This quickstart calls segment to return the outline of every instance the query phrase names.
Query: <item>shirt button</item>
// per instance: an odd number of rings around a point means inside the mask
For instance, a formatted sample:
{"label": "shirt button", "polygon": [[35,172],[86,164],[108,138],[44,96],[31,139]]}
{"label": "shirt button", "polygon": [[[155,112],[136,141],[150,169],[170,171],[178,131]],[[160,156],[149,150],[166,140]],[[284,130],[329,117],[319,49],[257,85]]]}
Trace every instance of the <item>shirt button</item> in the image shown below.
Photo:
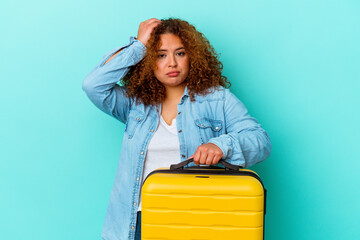
{"label": "shirt button", "polygon": [[136,206],[136,202],[134,202],[134,206]]}
{"label": "shirt button", "polygon": [[136,180],[139,181],[139,177],[137,177]]}
{"label": "shirt button", "polygon": [[182,155],[183,158],[185,158],[185,155]]}
{"label": "shirt button", "polygon": [[140,118],[136,118],[137,122]]}
{"label": "shirt button", "polygon": [[133,229],[134,229],[134,226],[130,227]]}
{"label": "shirt button", "polygon": [[141,154],[142,155],[145,153],[142,151]]}
{"label": "shirt button", "polygon": [[220,129],[218,128],[220,127],[215,127],[216,130]]}
{"label": "shirt button", "polygon": [[152,132],[154,132],[154,129],[149,130]]}
{"label": "shirt button", "polygon": [[201,124],[199,125],[203,127],[205,125]]}
{"label": "shirt button", "polygon": [[177,131],[180,133],[183,131],[181,130]]}
{"label": "shirt button", "polygon": [[180,113],[182,112],[178,112],[178,115],[182,114]]}

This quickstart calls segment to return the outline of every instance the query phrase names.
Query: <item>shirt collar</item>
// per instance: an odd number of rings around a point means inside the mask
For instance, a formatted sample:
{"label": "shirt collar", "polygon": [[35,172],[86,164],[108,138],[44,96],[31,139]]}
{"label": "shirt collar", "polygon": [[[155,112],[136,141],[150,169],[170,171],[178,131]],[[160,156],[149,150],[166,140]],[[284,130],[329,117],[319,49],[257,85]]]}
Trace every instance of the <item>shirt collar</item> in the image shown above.
{"label": "shirt collar", "polygon": [[181,104],[185,101],[186,97],[189,97],[187,85],[186,84],[185,89],[183,95],[180,101]]}
{"label": "shirt collar", "polygon": [[183,94],[183,98],[185,96],[189,96],[188,91],[187,85],[186,84],[185,89]]}

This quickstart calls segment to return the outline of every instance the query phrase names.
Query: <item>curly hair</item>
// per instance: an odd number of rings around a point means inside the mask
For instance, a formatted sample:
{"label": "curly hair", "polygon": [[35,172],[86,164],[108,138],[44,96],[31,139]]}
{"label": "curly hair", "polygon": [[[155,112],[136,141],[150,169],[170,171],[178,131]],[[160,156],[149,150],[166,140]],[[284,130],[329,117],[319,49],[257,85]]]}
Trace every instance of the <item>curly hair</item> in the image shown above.
{"label": "curly hair", "polygon": [[137,64],[131,68],[121,82],[126,88],[126,93],[128,97],[135,99],[137,103],[142,103],[145,105],[153,105],[161,103],[166,98],[166,91],[163,85],[155,76],[153,70],[156,66],[157,52],[160,46],[160,35],[168,33],[176,35],[180,38],[189,57],[189,74],[185,80],[191,102],[195,100],[195,94],[205,95],[209,93],[211,88],[217,88],[221,86],[228,88],[230,84],[225,76],[222,75],[223,65],[218,59],[218,55],[212,46],[203,34],[197,30],[194,26],[183,20],[179,19],[170,18],[168,19],[162,19],[160,24],[154,29],[148,42],[146,52],[144,58]]}

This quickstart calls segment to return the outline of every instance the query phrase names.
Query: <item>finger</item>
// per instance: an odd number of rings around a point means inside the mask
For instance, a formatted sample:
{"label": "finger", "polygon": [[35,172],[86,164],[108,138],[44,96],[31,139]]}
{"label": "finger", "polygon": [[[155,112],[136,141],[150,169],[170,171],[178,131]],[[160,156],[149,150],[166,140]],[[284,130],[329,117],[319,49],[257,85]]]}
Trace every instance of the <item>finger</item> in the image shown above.
{"label": "finger", "polygon": [[215,154],[213,161],[212,165],[213,163],[213,165],[217,164],[222,157],[220,154]]}
{"label": "finger", "polygon": [[161,23],[162,21],[157,19],[152,22],[152,23],[157,25]]}
{"label": "finger", "polygon": [[216,155],[216,159],[220,160],[223,156],[223,152],[222,151],[217,145],[210,143],[209,143],[212,147],[213,150],[214,148],[214,155]]}
{"label": "finger", "polygon": [[149,24],[156,26],[162,23],[161,22],[160,20],[157,20],[152,22]]}
{"label": "finger", "polygon": [[151,29],[150,33],[151,32],[152,32],[154,28],[156,28],[159,24],[160,26],[160,22],[156,22],[154,23],[153,23],[149,25],[149,29]]}
{"label": "finger", "polygon": [[141,22],[140,24],[146,25],[154,21],[156,19],[152,18],[151,19],[147,19],[147,20]]}
{"label": "finger", "polygon": [[159,25],[157,24],[161,23],[161,21],[157,19],[153,18],[151,19],[149,19],[140,23],[139,28],[140,29],[145,29],[143,30],[150,28],[154,28],[152,27]]}
{"label": "finger", "polygon": [[206,161],[206,164],[209,165],[213,165],[213,163],[215,159],[216,156],[213,154],[208,154]]}
{"label": "finger", "polygon": [[200,152],[197,150],[193,156],[193,160],[196,165],[199,165],[200,156]]}
{"label": "finger", "polygon": [[201,152],[199,163],[202,164],[206,164],[207,156],[208,156],[207,152],[205,152],[204,150],[202,151]]}
{"label": "finger", "polygon": [[145,21],[146,22],[153,22],[158,21],[156,22],[160,22],[162,21],[156,18],[151,18]]}
{"label": "finger", "polygon": [[150,21],[148,21],[144,22],[144,25],[148,28],[152,28],[160,24],[161,22],[160,20],[156,19],[150,19]]}

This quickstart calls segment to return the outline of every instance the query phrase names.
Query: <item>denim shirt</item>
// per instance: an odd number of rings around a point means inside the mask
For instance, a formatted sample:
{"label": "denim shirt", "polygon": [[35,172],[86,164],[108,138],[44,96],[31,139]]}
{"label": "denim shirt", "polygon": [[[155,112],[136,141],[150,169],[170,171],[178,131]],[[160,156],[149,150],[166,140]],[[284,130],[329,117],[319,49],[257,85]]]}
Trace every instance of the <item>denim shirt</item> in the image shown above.
{"label": "denim shirt", "polygon": [[[103,228],[102,239],[109,240],[119,240],[134,239],[140,190],[145,156],[147,151],[147,147],[158,126],[161,108],[159,112],[156,106],[147,106],[139,104],[124,95],[126,88],[117,84],[126,74],[131,66],[136,65],[144,56],[146,49],[144,45],[131,36],[129,44],[112,50],[105,54],[101,62],[92,69],[83,82],[82,88],[93,103],[104,112],[126,124],[122,144],[120,157]],[[214,143],[223,151],[223,159],[231,163],[245,167],[249,167],[264,160],[271,154],[271,144],[268,135],[255,118],[251,117],[243,103],[226,88],[220,87],[205,96],[195,95],[195,101],[191,103],[186,87],[180,102],[177,106],[177,112],[176,121],[180,146],[180,157],[182,162],[193,155],[199,146],[205,143]],[[124,49],[106,64],[104,64],[112,55],[122,48]],[[196,165],[192,162],[188,167]]]}

